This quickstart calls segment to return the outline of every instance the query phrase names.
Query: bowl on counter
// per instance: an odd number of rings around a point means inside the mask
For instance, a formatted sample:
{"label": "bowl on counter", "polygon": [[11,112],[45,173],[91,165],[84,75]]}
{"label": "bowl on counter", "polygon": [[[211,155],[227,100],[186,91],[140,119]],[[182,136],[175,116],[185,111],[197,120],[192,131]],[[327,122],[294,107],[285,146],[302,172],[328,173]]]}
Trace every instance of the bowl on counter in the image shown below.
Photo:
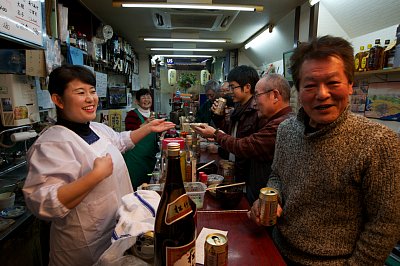
{"label": "bowl on counter", "polygon": [[216,186],[216,198],[217,200],[220,204],[223,209],[233,209],[237,207],[237,206],[240,202],[244,194],[243,192],[244,186],[244,185],[233,186],[229,187],[219,187],[227,184],[222,183]]}
{"label": "bowl on counter", "polygon": [[213,184],[221,184],[223,182],[224,178],[222,175],[214,174],[209,174],[207,180],[207,185],[209,186]]}
{"label": "bowl on counter", "polygon": [[5,192],[0,194],[0,211],[14,206],[15,200],[15,193],[11,192]]}

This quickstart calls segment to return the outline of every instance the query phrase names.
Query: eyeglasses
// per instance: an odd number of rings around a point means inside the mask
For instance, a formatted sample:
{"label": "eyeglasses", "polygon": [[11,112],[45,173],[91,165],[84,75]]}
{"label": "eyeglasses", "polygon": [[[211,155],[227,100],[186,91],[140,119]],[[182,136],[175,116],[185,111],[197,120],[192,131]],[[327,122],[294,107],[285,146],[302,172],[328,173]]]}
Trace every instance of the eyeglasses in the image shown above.
{"label": "eyeglasses", "polygon": [[228,88],[231,92],[232,91],[237,88],[242,87],[241,85],[235,86],[229,85]]}
{"label": "eyeglasses", "polygon": [[266,94],[274,90],[272,89],[270,90],[256,94],[254,96],[255,100],[257,100],[259,96],[264,95],[262,94]]}

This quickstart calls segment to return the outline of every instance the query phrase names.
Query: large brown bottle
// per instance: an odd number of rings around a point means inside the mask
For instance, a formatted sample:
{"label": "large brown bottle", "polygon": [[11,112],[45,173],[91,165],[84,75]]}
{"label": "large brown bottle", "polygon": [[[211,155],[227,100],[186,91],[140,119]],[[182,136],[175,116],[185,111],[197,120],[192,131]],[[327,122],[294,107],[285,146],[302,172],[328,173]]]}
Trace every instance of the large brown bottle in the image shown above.
{"label": "large brown bottle", "polygon": [[195,205],[190,199],[186,193],[183,183],[181,171],[180,158],[180,145],[177,143],[169,143],[167,152],[168,156],[167,175],[165,184],[156,216],[154,232],[155,233],[154,254],[154,265],[159,266],[167,266],[176,264],[181,265],[196,265],[195,256],[196,224],[195,222],[196,210]]}

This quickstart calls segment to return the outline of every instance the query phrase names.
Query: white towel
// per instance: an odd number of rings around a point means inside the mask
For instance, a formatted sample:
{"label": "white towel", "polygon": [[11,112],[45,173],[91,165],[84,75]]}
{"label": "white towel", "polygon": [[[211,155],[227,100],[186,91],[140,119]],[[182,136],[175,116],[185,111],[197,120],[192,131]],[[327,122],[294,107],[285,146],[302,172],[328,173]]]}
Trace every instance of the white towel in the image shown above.
{"label": "white towel", "polygon": [[158,192],[147,190],[140,190],[126,195],[122,199],[122,204],[117,213],[118,222],[115,229],[111,240],[112,244],[101,256],[95,265],[98,266],[120,266],[133,265],[137,266],[142,265],[148,265],[147,263],[136,257],[129,255],[124,256],[124,252],[133,245],[136,241],[137,236],[149,231],[154,231],[155,216],[160,199]]}

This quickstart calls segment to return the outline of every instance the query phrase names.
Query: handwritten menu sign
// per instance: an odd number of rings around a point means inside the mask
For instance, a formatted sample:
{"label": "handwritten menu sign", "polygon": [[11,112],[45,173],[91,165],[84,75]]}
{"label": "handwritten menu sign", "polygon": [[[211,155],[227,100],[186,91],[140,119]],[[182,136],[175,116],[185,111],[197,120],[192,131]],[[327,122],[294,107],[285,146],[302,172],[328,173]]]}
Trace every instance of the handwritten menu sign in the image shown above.
{"label": "handwritten menu sign", "polygon": [[24,42],[28,42],[43,47],[43,21],[42,10],[44,1],[38,0],[0,0],[0,34],[12,39]]}

